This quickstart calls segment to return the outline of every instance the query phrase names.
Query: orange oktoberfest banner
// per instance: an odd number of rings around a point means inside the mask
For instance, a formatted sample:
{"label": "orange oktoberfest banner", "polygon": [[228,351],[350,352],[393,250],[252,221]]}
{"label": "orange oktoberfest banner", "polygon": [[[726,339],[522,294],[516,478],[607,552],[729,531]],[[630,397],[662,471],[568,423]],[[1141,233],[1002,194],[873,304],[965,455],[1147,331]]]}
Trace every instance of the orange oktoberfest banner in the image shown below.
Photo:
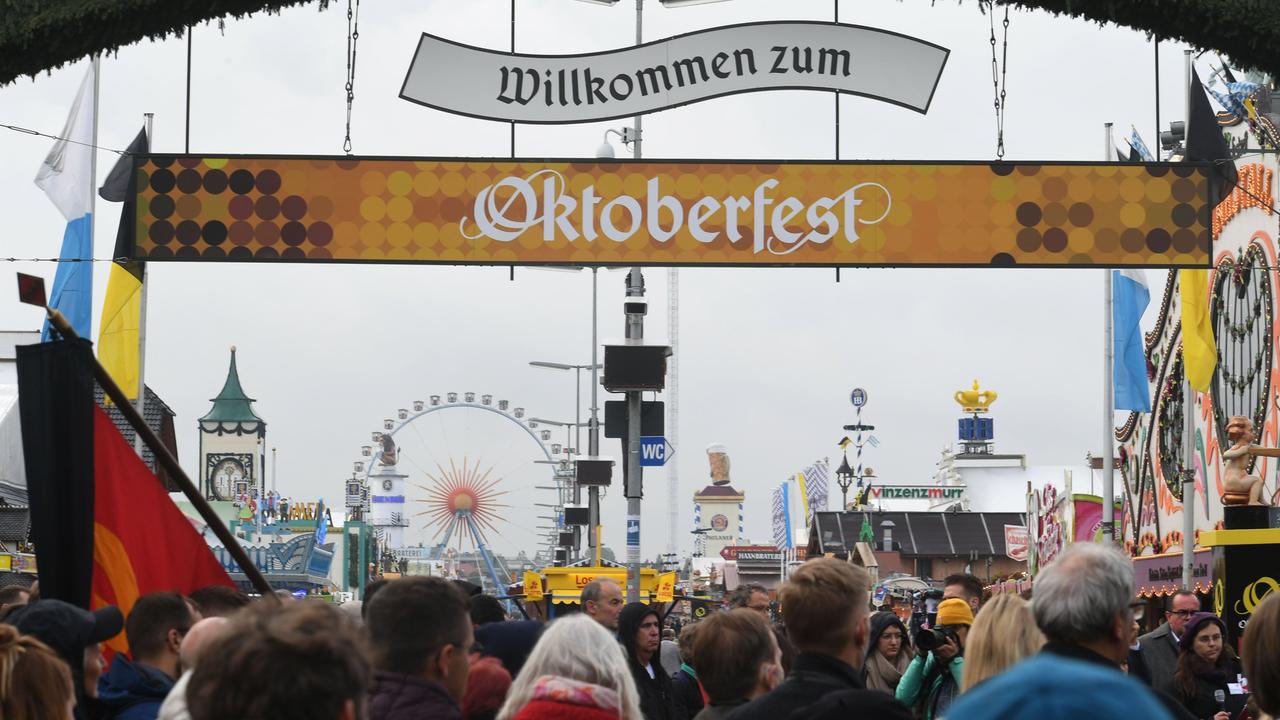
{"label": "orange oktoberfest banner", "polygon": [[216,157],[151,155],[138,157],[135,257],[151,261],[271,261],[692,266],[1104,266],[1207,267],[1210,261],[1212,212],[1209,167],[1201,164],[977,163],[410,159],[390,158],[239,156]]}

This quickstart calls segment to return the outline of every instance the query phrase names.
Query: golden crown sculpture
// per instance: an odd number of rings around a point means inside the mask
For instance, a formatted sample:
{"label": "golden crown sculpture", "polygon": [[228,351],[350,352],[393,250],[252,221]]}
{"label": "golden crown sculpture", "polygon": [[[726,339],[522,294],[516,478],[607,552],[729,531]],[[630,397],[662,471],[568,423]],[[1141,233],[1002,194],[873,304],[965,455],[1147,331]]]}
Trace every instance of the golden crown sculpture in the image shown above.
{"label": "golden crown sculpture", "polygon": [[994,403],[998,396],[994,390],[980,390],[979,382],[975,378],[971,390],[962,390],[955,393],[954,398],[962,407],[965,413],[985,413],[989,411],[990,405]]}

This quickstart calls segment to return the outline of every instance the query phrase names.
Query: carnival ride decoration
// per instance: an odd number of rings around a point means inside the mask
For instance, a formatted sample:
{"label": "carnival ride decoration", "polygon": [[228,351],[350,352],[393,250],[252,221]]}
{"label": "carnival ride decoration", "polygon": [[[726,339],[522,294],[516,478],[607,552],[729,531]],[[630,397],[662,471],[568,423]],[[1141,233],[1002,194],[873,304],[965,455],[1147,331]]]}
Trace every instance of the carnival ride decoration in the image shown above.
{"label": "carnival ride decoration", "polygon": [[426,510],[420,513],[429,522],[425,530],[436,529],[431,548],[406,547],[401,539],[403,530],[411,525],[405,510],[404,482],[410,477],[403,470],[407,456],[404,448],[396,444],[396,437],[428,415],[442,412],[448,415],[466,410],[487,412],[518,428],[534,442],[533,462],[549,465],[556,497],[554,522],[545,535],[546,544],[538,553],[549,558],[559,542],[559,533],[564,530],[563,507],[572,500],[571,458],[560,456],[568,450],[558,443],[551,443],[551,430],[539,429],[539,423],[509,401],[486,394],[451,392],[413,401],[410,407],[398,409],[393,417],[382,420],[382,428],[371,433],[372,444],[363,446],[347,488],[347,517],[367,520],[397,557],[439,560],[448,549],[457,552],[464,541],[473,544],[485,563],[482,579],[503,588],[505,567],[494,561],[484,530],[497,533],[498,509],[505,507],[496,500],[503,495],[500,477],[489,478],[493,469],[483,470],[483,460],[464,456],[461,469],[448,450],[420,459],[435,467],[436,473],[417,467],[429,484],[411,484],[426,491]]}
{"label": "carnival ride decoration", "polygon": [[[1197,534],[1227,525],[1228,511],[1255,511],[1259,508],[1231,508],[1233,502],[1249,503],[1255,477],[1262,479],[1260,502],[1275,501],[1276,472],[1266,459],[1279,452],[1262,446],[1240,455],[1237,435],[1245,426],[1236,418],[1248,418],[1260,446],[1277,445],[1280,369],[1274,363],[1274,347],[1280,331],[1274,309],[1276,252],[1274,203],[1277,173],[1275,156],[1265,150],[1276,145],[1272,109],[1278,96],[1265,83],[1248,90],[1223,107],[1232,112],[1253,103],[1258,123],[1218,121],[1230,143],[1240,179],[1209,217],[1196,217],[1198,226],[1211,228],[1215,257],[1209,292],[1210,311],[1217,348],[1217,366],[1209,392],[1200,395],[1186,408],[1178,300],[1180,271],[1169,270],[1154,327],[1146,335],[1148,375],[1152,385],[1154,411],[1149,414],[1131,413],[1115,433],[1122,460],[1119,470],[1125,478],[1123,525],[1126,546],[1134,555],[1162,555],[1182,544],[1182,513],[1192,511]],[[1189,498],[1183,496],[1183,478],[1193,470],[1195,494]],[[1188,412],[1196,429],[1188,438],[1186,416]],[[1231,78],[1224,77],[1232,97],[1238,88]],[[1237,113],[1237,121],[1255,113]]]}
{"label": "carnival ride decoration", "polygon": [[970,390],[955,391],[954,398],[962,407],[965,413],[987,413],[990,407],[996,400],[998,396],[996,392],[990,389],[980,390],[979,380],[975,379]]}
{"label": "carnival ride decoration", "polygon": [[1235,416],[1230,418],[1227,424],[1227,434],[1233,445],[1223,453],[1223,492],[1221,499],[1223,505],[1261,505],[1263,479],[1248,472],[1253,456],[1266,453],[1267,449],[1253,447],[1255,435],[1252,419],[1242,416]]}
{"label": "carnival ride decoration", "polygon": [[428,516],[428,527],[437,527],[435,538],[444,535],[431,552],[430,560],[439,560],[455,533],[460,541],[467,540],[475,547],[485,562],[487,571],[497,587],[502,587],[482,527],[500,535],[496,523],[501,520],[497,510],[509,506],[497,500],[508,493],[497,489],[502,478],[490,478],[492,467],[480,472],[481,461],[477,460],[472,467],[464,456],[461,471],[450,458],[448,471],[437,463],[438,477],[425,473],[432,482],[431,486],[417,485],[427,492],[427,509],[415,514]]}
{"label": "carnival ride decoration", "polygon": [[730,460],[725,446],[719,443],[708,446],[707,451],[710,468],[710,477],[714,486],[730,485]]}
{"label": "carnival ride decoration", "polygon": [[990,412],[990,406],[998,399],[998,394],[993,390],[980,388],[979,380],[975,379],[970,390],[956,391],[953,396],[956,402],[961,405],[963,412],[972,417],[960,418],[958,425],[958,439],[961,441],[964,455],[991,454],[993,451],[994,425],[992,418],[979,417]]}

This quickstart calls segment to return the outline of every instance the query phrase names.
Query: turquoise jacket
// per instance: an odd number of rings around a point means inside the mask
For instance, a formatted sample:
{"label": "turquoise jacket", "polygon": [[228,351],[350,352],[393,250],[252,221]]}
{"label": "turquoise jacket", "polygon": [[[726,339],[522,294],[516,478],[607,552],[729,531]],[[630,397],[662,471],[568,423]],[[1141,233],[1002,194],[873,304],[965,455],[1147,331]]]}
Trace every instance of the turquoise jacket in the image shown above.
{"label": "turquoise jacket", "polygon": [[[913,708],[922,696],[926,699],[923,716],[925,720],[932,720],[935,695],[943,685],[943,673],[938,673],[927,690],[921,687],[934,668],[934,654],[930,652],[927,656],[914,658],[898,684],[895,694],[898,700]],[[963,664],[963,657],[955,657],[942,672],[949,671],[954,682],[954,693],[958,696],[961,683]]]}

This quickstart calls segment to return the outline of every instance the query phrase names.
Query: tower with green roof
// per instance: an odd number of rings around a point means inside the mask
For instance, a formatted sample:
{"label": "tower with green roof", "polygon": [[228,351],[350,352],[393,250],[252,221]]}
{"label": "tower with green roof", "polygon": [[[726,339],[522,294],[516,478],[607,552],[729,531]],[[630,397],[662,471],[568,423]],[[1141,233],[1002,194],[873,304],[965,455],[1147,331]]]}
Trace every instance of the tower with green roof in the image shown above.
{"label": "tower with green roof", "polygon": [[262,478],[266,423],[253,409],[254,399],[247,396],[242,387],[238,372],[235,346],[230,349],[229,370],[222,389],[212,401],[213,407],[198,421],[200,436],[201,488],[207,499],[219,501],[234,501],[245,496],[256,499],[263,493]]}

